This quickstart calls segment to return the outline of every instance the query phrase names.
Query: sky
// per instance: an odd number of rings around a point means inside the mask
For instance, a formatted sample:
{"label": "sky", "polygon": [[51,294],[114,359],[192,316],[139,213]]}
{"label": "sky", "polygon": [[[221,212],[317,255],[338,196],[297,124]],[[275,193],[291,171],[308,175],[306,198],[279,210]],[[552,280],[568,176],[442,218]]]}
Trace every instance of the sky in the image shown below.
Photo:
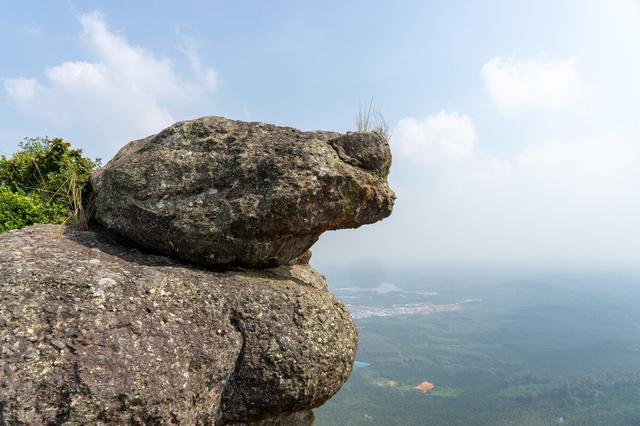
{"label": "sky", "polygon": [[0,37],[0,154],[10,155],[24,137],[59,135],[91,156],[108,160],[124,143],[156,132],[179,120],[211,115],[291,126],[306,130],[354,130],[358,107],[370,101],[390,122],[393,162],[390,181],[398,197],[393,215],[385,221],[357,229],[325,233],[314,247],[314,265],[321,267],[352,265],[469,265],[634,268],[640,263],[640,124],[637,103],[640,98],[640,2],[635,0],[445,1],[156,1],[152,2],[55,0],[10,2],[3,0]]}

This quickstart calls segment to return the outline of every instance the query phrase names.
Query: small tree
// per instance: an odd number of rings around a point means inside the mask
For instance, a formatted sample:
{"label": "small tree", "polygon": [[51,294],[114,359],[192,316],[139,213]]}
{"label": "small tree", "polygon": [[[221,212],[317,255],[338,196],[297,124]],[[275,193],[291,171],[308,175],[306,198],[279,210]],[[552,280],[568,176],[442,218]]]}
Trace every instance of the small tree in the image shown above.
{"label": "small tree", "polygon": [[59,223],[73,221],[86,224],[86,214],[82,194],[92,172],[100,163],[100,159],[92,160],[83,156],[81,149],[72,149],[69,143],[59,138],[29,138],[20,143],[19,150],[9,157],[0,156],[0,210],[0,231],[17,228],[35,223]]}

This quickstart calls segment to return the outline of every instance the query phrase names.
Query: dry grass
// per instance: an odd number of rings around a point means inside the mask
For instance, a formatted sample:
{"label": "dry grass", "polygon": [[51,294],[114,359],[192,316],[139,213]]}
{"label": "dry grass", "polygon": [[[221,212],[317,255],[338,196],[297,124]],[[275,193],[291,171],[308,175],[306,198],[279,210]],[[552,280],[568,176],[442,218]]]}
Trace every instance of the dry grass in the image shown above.
{"label": "dry grass", "polygon": [[389,123],[385,119],[383,115],[379,112],[375,112],[374,119],[374,127],[372,131],[382,137],[385,141],[389,142],[391,135]]}
{"label": "dry grass", "polygon": [[89,195],[88,199],[84,203],[82,193],[84,188],[78,184],[77,176],[73,174],[70,180],[67,193],[67,197],[71,206],[71,214],[68,221],[72,222],[83,230],[87,230],[90,219],[93,213],[94,207],[95,205],[93,196]]}
{"label": "dry grass", "polygon": [[[63,200],[64,204],[69,206],[69,215],[64,222],[66,224],[75,225],[84,230],[88,230],[88,225],[94,209],[94,201],[91,195],[87,201],[83,200],[83,192],[84,186],[79,183],[77,174],[73,173],[54,191],[47,191],[39,188],[42,197],[50,202],[54,200]],[[43,182],[45,181],[36,164],[36,169],[39,174],[39,179]]]}
{"label": "dry grass", "polygon": [[356,127],[358,132],[371,132],[375,133],[388,142],[390,139],[391,135],[389,123],[385,120],[384,116],[380,112],[373,109],[373,98],[371,98],[367,106],[360,105],[356,118]]}
{"label": "dry grass", "polygon": [[373,101],[372,97],[367,108],[362,105],[359,106],[358,113],[356,117],[356,126],[358,132],[370,132],[370,126],[372,121],[372,117],[374,114],[372,107]]}

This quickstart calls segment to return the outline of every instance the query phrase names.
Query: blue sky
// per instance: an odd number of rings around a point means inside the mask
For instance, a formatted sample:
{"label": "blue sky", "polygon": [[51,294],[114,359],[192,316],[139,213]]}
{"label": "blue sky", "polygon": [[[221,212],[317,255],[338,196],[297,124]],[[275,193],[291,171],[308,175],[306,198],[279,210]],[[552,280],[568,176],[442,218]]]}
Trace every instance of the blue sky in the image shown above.
{"label": "blue sky", "polygon": [[394,161],[391,179],[399,197],[393,218],[373,226],[327,234],[315,248],[315,260],[320,266],[382,259],[390,263],[581,265],[630,266],[640,261],[640,233],[635,225],[639,216],[640,126],[635,105],[639,97],[640,5],[636,0],[568,1],[321,1],[215,1],[153,2],[93,1],[4,2],[0,24],[0,153],[11,153],[23,136],[62,136],[92,155],[108,159],[127,141],[153,133],[177,120],[212,114],[247,120],[265,121],[306,129],[351,130],[359,104],[371,99],[391,124]]}

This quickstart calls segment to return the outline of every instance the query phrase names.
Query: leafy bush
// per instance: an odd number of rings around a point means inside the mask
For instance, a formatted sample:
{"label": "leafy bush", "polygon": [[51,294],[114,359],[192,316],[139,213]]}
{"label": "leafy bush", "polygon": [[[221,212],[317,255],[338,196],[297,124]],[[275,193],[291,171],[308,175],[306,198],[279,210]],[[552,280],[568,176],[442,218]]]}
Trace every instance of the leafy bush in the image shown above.
{"label": "leafy bush", "polygon": [[46,203],[36,193],[26,194],[14,193],[8,186],[0,185],[0,233],[13,229],[18,229],[36,223],[62,223],[68,218],[69,214],[68,210],[62,205],[53,203]]}
{"label": "leafy bush", "polygon": [[83,157],[81,149],[72,149],[69,143],[59,138],[30,138],[20,143],[19,150],[10,157],[0,156],[0,232],[25,226],[36,223],[60,223],[72,220],[87,223],[83,194],[90,175],[100,162]]}

